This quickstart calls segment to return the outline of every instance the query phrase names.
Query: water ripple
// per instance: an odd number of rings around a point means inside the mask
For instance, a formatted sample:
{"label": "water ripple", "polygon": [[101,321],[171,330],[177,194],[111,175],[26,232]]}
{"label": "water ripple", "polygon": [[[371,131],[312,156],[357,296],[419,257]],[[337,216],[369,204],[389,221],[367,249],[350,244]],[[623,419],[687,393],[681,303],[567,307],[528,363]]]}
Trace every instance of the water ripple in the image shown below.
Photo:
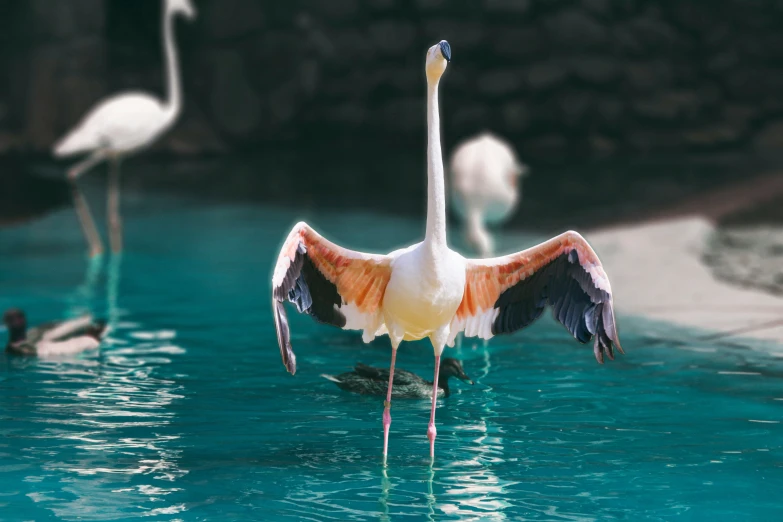
{"label": "water ripple", "polygon": [[[517,336],[495,338],[487,345],[467,339],[446,354],[460,358],[477,385],[453,384],[453,396],[438,402],[436,460],[430,463],[426,428],[429,417],[429,401],[394,400],[387,467],[380,456],[382,399],[353,396],[318,376],[344,371],[357,362],[385,366],[389,360],[388,340],[380,339],[366,347],[355,334],[327,328],[292,313],[290,320],[300,368],[293,378],[281,366],[266,293],[272,261],[283,231],[300,217],[284,209],[177,207],[145,200],[128,203],[128,242],[135,250],[83,266],[83,240],[69,212],[27,226],[0,230],[0,278],[4,278],[0,307],[22,306],[41,319],[90,310],[109,319],[112,330],[103,350],[78,357],[47,360],[0,357],[0,512],[24,520],[379,520],[555,520],[778,519],[783,478],[783,369],[779,346],[730,347],[696,339],[704,335],[635,318],[619,317],[628,354],[602,366],[547,316]],[[419,233],[420,223],[368,215],[358,219],[321,217],[313,225],[338,240],[360,221],[367,242],[382,250]],[[397,364],[426,378],[432,374],[433,354],[427,343],[403,343]],[[52,253],[49,241],[72,246]],[[37,254],[25,255],[31,242]]]}

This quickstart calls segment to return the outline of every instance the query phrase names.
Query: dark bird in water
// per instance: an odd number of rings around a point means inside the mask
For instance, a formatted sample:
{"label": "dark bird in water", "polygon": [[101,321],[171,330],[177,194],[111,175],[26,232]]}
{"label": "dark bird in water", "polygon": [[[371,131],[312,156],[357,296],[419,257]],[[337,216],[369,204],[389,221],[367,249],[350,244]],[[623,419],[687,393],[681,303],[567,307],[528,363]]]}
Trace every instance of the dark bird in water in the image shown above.
{"label": "dark bird in water", "polygon": [[55,321],[42,324],[28,330],[25,313],[19,309],[13,308],[6,311],[3,316],[3,321],[9,332],[9,338],[5,351],[12,354],[28,356],[67,355],[98,348],[101,340],[107,330],[105,321],[95,321],[88,315],[79,318],[62,321]]}
{"label": "dark bird in water", "polygon": [[[323,377],[336,383],[338,387],[344,390],[364,395],[372,395],[383,396],[387,393],[389,377],[389,369],[372,367],[358,362],[353,372],[348,372],[335,376],[322,373]],[[408,371],[400,369],[395,369],[392,390],[392,398],[432,398],[432,383]],[[440,364],[440,378],[438,382],[438,397],[442,398],[450,396],[450,389],[448,383],[449,377],[455,377],[472,385],[473,381],[466,375],[460,362],[452,358],[443,358]]]}

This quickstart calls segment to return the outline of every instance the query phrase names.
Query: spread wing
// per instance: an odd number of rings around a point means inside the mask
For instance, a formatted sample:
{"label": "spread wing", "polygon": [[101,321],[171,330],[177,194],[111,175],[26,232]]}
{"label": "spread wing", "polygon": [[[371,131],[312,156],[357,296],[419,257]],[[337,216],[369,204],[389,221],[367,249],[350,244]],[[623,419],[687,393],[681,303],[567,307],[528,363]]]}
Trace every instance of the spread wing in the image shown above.
{"label": "spread wing", "polygon": [[567,232],[541,244],[521,252],[498,258],[468,261],[465,289],[463,299],[451,323],[451,346],[458,332],[464,331],[465,335],[488,339],[495,335],[510,333],[526,327],[540,316],[547,305],[552,306],[555,318],[581,343],[586,343],[595,337],[594,352],[597,362],[602,363],[604,352],[613,360],[613,344],[622,352],[615,323],[610,283],[597,256],[582,236],[575,232]]}
{"label": "spread wing", "polygon": [[391,276],[391,257],[362,253],[349,250],[329,242],[304,223],[299,223],[293,229],[284,243],[276,264],[272,280],[273,294],[273,310],[277,335],[283,363],[292,375],[296,370],[296,359],[291,345],[289,328],[284,301],[292,302],[300,313],[306,313],[318,321],[345,329],[364,330],[363,337],[366,343],[373,339],[383,323],[380,309],[386,287]]}

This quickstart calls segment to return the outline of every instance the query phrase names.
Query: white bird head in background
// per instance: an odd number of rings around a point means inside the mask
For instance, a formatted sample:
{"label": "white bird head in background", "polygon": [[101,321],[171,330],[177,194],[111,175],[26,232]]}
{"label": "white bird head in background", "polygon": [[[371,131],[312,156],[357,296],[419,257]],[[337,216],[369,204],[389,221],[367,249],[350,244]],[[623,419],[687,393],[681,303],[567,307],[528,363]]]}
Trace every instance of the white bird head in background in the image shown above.
{"label": "white bird head in background", "polygon": [[195,18],[198,13],[190,0],[167,0],[166,5],[166,10],[173,14],[182,14],[186,19],[191,20]]}
{"label": "white bird head in background", "polygon": [[521,195],[520,179],[527,175],[528,168],[518,160],[510,144],[490,133],[486,132],[459,144],[452,156],[449,170],[453,205],[456,212],[467,224],[466,232],[468,241],[485,258],[493,253],[493,240],[485,224],[498,224],[509,218],[515,209]]}
{"label": "white bird head in background", "polygon": [[451,59],[451,48],[447,41],[443,40],[434,45],[427,51],[425,68],[427,77],[430,82],[437,82],[445,71],[448,63]]}

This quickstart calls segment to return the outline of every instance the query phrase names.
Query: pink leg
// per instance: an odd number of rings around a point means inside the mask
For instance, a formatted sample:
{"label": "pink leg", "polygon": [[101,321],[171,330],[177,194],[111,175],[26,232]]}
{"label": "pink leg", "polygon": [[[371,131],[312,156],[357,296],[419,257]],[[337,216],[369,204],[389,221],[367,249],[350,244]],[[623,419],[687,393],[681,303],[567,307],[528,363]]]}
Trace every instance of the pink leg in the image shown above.
{"label": "pink leg", "polygon": [[385,462],[388,450],[388,438],[391,421],[391,417],[390,413],[393,379],[397,347],[392,347],[392,356],[389,375],[390,375],[388,384],[388,388],[386,400],[384,403],[383,424],[384,428],[384,445],[383,452],[384,460]]}
{"label": "pink leg", "polygon": [[99,235],[90,211],[85,199],[77,185],[76,182],[72,182],[72,192],[74,204],[81,227],[89,245],[89,254],[92,259],[103,254],[103,246]]}
{"label": "pink leg", "polygon": [[437,433],[434,422],[438,388],[439,369],[440,363],[440,355],[435,357],[435,369],[433,386],[431,415],[429,425],[428,424],[427,436],[430,442],[430,454],[432,459],[434,459],[434,445]]}

